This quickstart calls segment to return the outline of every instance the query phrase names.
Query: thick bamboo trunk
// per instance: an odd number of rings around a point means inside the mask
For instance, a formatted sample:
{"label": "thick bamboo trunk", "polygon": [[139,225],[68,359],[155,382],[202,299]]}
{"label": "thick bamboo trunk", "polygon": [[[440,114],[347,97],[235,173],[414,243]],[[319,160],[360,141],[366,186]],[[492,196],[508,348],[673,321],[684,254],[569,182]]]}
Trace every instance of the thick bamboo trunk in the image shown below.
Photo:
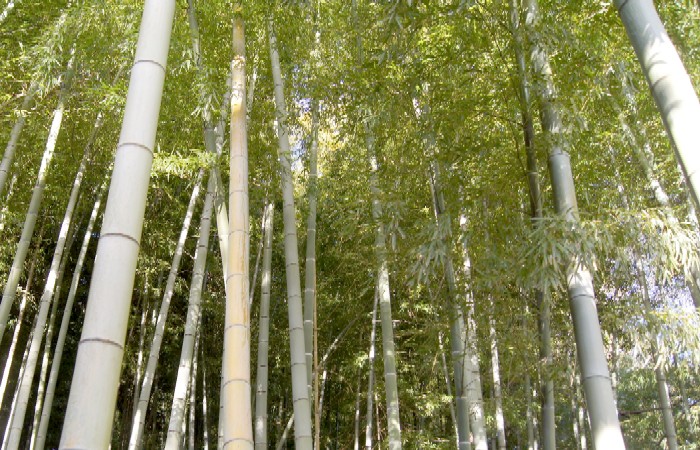
{"label": "thick bamboo trunk", "polygon": [[283,212],[285,257],[288,303],[292,381],[292,390],[294,414],[295,447],[299,450],[312,450],[313,440],[311,422],[311,413],[308,384],[303,317],[296,222],[296,214],[291,166],[291,155],[287,119],[288,115],[284,95],[284,88],[275,35],[272,20],[269,24],[269,41],[277,117],[277,129],[279,141],[279,157],[281,168],[283,199]]}
{"label": "thick bamboo trunk", "polygon": [[466,238],[468,219],[463,213],[460,217],[460,225],[463,234],[462,239],[463,275],[467,293],[465,301],[466,307],[466,315],[462,312],[461,308],[456,312],[457,320],[453,326],[458,329],[461,334],[460,342],[463,342],[464,366],[462,380],[462,388],[466,393],[469,414],[470,428],[476,450],[487,450],[487,439],[480,370],[476,335],[475,306],[471,286],[471,263],[468,240]]}
{"label": "thick bamboo trunk", "polygon": [[268,368],[269,334],[271,275],[272,247],[274,210],[274,203],[270,202],[266,205],[264,215],[264,244],[262,268],[261,293],[259,320],[259,330],[257,360],[256,383],[255,422],[254,426],[255,432],[255,450],[267,450],[268,412],[267,404],[268,400]]}
{"label": "thick bamboo trunk", "polygon": [[615,0],[614,2],[647,80],[653,97],[658,108],[675,152],[676,158],[681,167],[696,207],[700,207],[700,139],[700,104],[691,80],[688,75],[682,62],[657,13],[652,0]]}
{"label": "thick bamboo trunk", "polygon": [[0,304],[0,341],[2,340],[10,312],[15,299],[17,287],[23,272],[24,264],[32,237],[42,201],[48,173],[55,149],[61,127],[66,102],[67,102],[74,71],[74,59],[72,55],[63,78],[62,85],[57,106],[53,113],[53,118],[37,178],[32,194],[29,207],[22,230],[21,236],[15,253],[11,270],[4,288],[2,300]]}
{"label": "thick bamboo trunk", "polygon": [[[625,447],[615,404],[594,294],[592,275],[579,258],[573,258],[566,269],[567,284],[573,325],[585,394],[589,412],[593,440],[597,449],[624,449]],[[575,189],[569,156],[566,150],[567,142],[563,135],[564,129],[556,101],[556,92],[547,54],[535,39],[531,44],[531,58],[534,70],[542,79],[538,90],[542,111],[542,124],[550,144],[549,168],[551,177],[556,212],[569,221],[574,223],[578,222],[578,216]],[[527,24],[530,38],[534,40],[536,35],[535,27],[538,19],[537,0],[527,0]]]}
{"label": "thick bamboo trunk", "polygon": [[109,444],[120,377],[120,372],[136,266],[139,249],[159,113],[175,6],[175,0],[146,0],[127,97],[120,140],[117,150],[100,238],[96,254],[86,313],[73,376],[60,445],[60,449],[91,448],[107,448]]}
{"label": "thick bamboo trunk", "polygon": [[[54,298],[57,282],[61,281],[65,265],[63,258],[65,248],[72,243],[72,237],[68,237],[73,224],[73,215],[78,199],[86,166],[88,161],[89,147],[86,147],[75,178],[59,232],[52,260],[39,305],[33,336],[30,346],[30,352],[27,360],[25,372],[21,380],[18,401],[10,432],[7,448],[14,450],[19,448],[20,440],[24,426],[24,421],[40,351],[48,316],[52,301],[57,302]],[[39,405],[44,400],[39,397],[38,401]],[[55,312],[51,316],[55,318]],[[49,325],[51,332],[53,327]]]}
{"label": "thick bamboo trunk", "polygon": [[249,302],[249,211],[248,188],[248,162],[245,95],[245,39],[243,21],[240,15],[241,11],[237,9],[234,13],[233,34],[233,47],[234,57],[231,64],[232,80],[230,142],[229,222],[228,255],[226,282],[226,310],[224,340],[223,383],[223,409],[224,449],[252,449],[254,445],[252,426],[250,371],[250,325]]}
{"label": "thick bamboo trunk", "polygon": [[[199,225],[199,237],[196,249],[189,295],[189,300],[179,365],[173,398],[165,448],[177,450],[182,436],[180,435],[184,414],[187,387],[191,384],[189,375],[193,372],[192,363],[195,354],[195,336],[199,325],[201,313],[201,297],[208,251],[215,184],[215,180],[211,174],[208,181],[206,197]],[[194,408],[194,404],[189,407]],[[194,387],[190,390],[195,391]]]}
{"label": "thick bamboo trunk", "polygon": [[49,423],[55,390],[59,372],[65,341],[70,321],[71,313],[80,280],[82,269],[87,252],[95,221],[100,208],[104,187],[103,187],[95,202],[83,239],[79,255],[77,260],[65,306],[62,320],[58,335],[45,396],[34,449],[43,450]]}
{"label": "thick bamboo trunk", "polygon": [[138,404],[132,425],[129,442],[129,450],[136,450],[140,449],[144,431],[146,414],[150,399],[155,374],[158,364],[162,342],[171,301],[180,267],[181,259],[188,234],[197,199],[199,197],[200,187],[203,175],[203,169],[199,170],[191,195],[173,257],[163,297],[158,315],[142,385],[140,391]]}

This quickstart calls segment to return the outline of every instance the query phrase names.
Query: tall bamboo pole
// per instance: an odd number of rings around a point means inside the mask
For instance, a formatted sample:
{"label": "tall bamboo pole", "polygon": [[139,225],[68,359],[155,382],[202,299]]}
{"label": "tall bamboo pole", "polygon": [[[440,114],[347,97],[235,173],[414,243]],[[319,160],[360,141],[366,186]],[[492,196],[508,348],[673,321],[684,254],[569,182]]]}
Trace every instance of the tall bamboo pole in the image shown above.
{"label": "tall bamboo pole", "polygon": [[26,283],[22,293],[22,300],[20,304],[18,315],[11,342],[6,358],[2,376],[0,383],[0,405],[5,406],[4,398],[7,385],[10,378],[10,374],[14,361],[14,357],[17,347],[21,330],[24,323],[24,317],[28,301],[33,299],[31,292],[35,275],[36,264],[39,257],[39,249],[41,245],[44,229],[46,223],[44,222],[41,227],[34,248],[34,258],[31,260]]}
{"label": "tall bamboo pole", "polygon": [[17,409],[14,415],[7,448],[14,450],[19,447],[21,435],[24,427],[24,420],[32,387],[34,375],[40,352],[40,348],[44,337],[44,330],[52,301],[58,301],[54,297],[57,282],[62,275],[61,265],[66,245],[73,240],[68,236],[73,225],[73,215],[78,199],[89,155],[89,147],[86,147],[76,174],[59,232],[51,264],[40,301],[32,340],[30,346],[30,350],[24,375],[21,380]]}
{"label": "tall bamboo pole", "polygon": [[2,340],[10,312],[15,299],[17,287],[23,272],[24,264],[42,201],[48,173],[55,149],[62,123],[63,115],[70,91],[71,84],[74,72],[74,47],[71,51],[71,56],[65,73],[61,79],[62,80],[58,103],[53,113],[53,118],[37,178],[33,191],[21,235],[13,261],[12,267],[4,288],[2,300],[0,304],[0,341]]}
{"label": "tall bamboo pole", "polygon": [[144,431],[146,415],[149,403],[155,375],[158,363],[169,310],[180,266],[181,259],[188,234],[197,199],[199,195],[201,182],[203,177],[204,170],[200,168],[195,182],[175,250],[159,311],[142,384],[139,395],[139,399],[132,425],[129,442],[129,450],[137,450],[141,447]]}
{"label": "tall bamboo pole", "polygon": [[65,341],[71,317],[72,309],[80,280],[82,269],[92,235],[93,228],[100,208],[102,198],[106,185],[103,185],[95,201],[82,242],[80,252],[77,260],[65,306],[61,324],[58,335],[45,396],[34,449],[43,450],[44,446],[53,404],[53,400],[61,363]]}
{"label": "tall bamboo pole", "polygon": [[[192,370],[192,362],[194,355],[195,335],[199,325],[201,314],[201,297],[208,251],[212,209],[215,186],[215,180],[211,174],[208,181],[206,197],[200,221],[199,232],[199,237],[195,253],[195,258],[190,286],[189,301],[179,364],[172,404],[165,449],[177,449],[181,438],[181,431],[185,407],[187,386],[191,384],[190,374]],[[194,385],[191,390],[196,390]],[[190,405],[192,409],[196,405]]]}
{"label": "tall bamboo pole", "polygon": [[234,12],[233,27],[233,47],[234,57],[231,64],[232,78],[230,140],[229,220],[228,259],[226,278],[226,310],[224,336],[224,352],[222,390],[223,414],[223,449],[253,449],[250,372],[250,325],[249,302],[249,210],[248,187],[248,165],[245,82],[245,42],[244,27],[239,4]]}
{"label": "tall bamboo pole", "polygon": [[700,121],[700,103],[692,83],[682,62],[659,17],[652,0],[614,0],[615,4],[643,71],[675,152],[676,158],[681,168],[697,210],[700,204],[700,129],[697,125]]}
{"label": "tall bamboo pole", "polygon": [[265,206],[264,219],[264,244],[262,268],[261,293],[259,320],[259,330],[257,360],[256,384],[255,419],[254,427],[255,431],[255,450],[267,450],[268,410],[267,406],[268,400],[268,362],[270,306],[272,248],[274,209],[274,204],[270,202]]}
{"label": "tall bamboo pole", "polygon": [[[573,258],[566,268],[567,284],[577,350],[594,443],[598,449],[621,449],[625,448],[613,394],[610,376],[596,306],[592,275],[579,258]],[[556,212],[572,223],[579,222],[574,181],[561,116],[556,103],[556,91],[547,54],[536,38],[537,34],[538,9],[537,0],[526,0],[527,10],[526,24],[531,42],[531,59],[534,71],[542,79],[537,89],[542,110],[542,124],[550,144],[549,169],[551,177]]]}
{"label": "tall bamboo pole", "polygon": [[284,239],[290,338],[290,346],[295,442],[296,448],[300,450],[312,450],[313,440],[311,422],[311,414],[306,363],[303,317],[296,221],[296,213],[291,166],[291,154],[289,142],[288,118],[276,38],[271,20],[269,26],[269,43],[274,85],[275,101],[277,108],[277,127],[279,146],[278,154],[281,167],[283,206]]}
{"label": "tall bamboo pole", "polygon": [[93,271],[86,313],[73,376],[60,445],[60,449],[93,448],[108,448],[115,407],[137,259],[139,250],[158,119],[166,69],[166,64],[175,6],[175,0],[146,0],[127,97],[120,139],[117,149],[109,193]]}
{"label": "tall bamboo pole", "polygon": [[[535,135],[531,106],[529,75],[527,69],[522,30],[520,0],[511,0],[510,6],[511,26],[514,38],[514,47],[519,79],[519,99],[526,158],[531,220],[533,228],[539,227],[543,216],[543,203],[540,184],[538,162],[534,143]],[[553,361],[551,343],[551,304],[549,294],[544,292],[541,288],[536,288],[534,294],[539,312],[538,327],[540,342],[539,357],[543,366],[541,385],[541,431],[543,450],[556,450],[556,426],[555,419],[554,386],[551,367]]]}

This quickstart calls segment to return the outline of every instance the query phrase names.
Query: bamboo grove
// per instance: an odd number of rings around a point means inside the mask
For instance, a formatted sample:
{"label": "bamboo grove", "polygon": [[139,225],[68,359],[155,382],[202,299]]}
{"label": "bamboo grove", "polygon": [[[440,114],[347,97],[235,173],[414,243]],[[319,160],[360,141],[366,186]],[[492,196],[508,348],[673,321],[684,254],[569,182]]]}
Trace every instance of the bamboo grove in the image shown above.
{"label": "bamboo grove", "polygon": [[0,128],[5,149],[0,164],[0,427],[3,449],[367,449],[700,449],[700,260],[700,102],[700,3],[689,1],[438,0],[266,1],[176,0],[4,0],[0,6]]}

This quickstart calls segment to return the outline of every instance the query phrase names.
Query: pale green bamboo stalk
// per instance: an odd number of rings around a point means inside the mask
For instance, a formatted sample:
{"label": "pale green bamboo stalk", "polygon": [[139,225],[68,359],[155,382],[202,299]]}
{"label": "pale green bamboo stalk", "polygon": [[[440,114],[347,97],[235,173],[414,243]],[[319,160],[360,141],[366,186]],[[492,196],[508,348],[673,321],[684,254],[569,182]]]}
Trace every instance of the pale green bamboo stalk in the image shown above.
{"label": "pale green bamboo stalk", "polygon": [[[25,124],[27,114],[33,103],[34,97],[39,91],[40,87],[38,82],[35,79],[30,85],[24,96],[22,105],[17,112],[18,116],[12,130],[2,159],[0,162],[0,195],[2,195],[14,158],[17,145]],[[67,18],[73,2],[69,0],[66,6],[54,25],[51,30],[51,36],[42,42],[48,42],[55,54],[59,52],[58,45],[56,44],[64,30]],[[16,0],[10,0],[7,5],[11,10],[14,6]],[[5,9],[2,15],[10,10]],[[4,19],[2,17],[0,24]]]}
{"label": "pale green bamboo stalk", "polygon": [[700,104],[695,90],[682,62],[657,13],[652,0],[614,0],[615,4],[649,85],[652,95],[659,110],[677,159],[684,175],[696,207],[700,206],[700,139]]}
{"label": "pale green bamboo stalk", "polygon": [[39,355],[48,316],[52,301],[58,301],[54,297],[57,282],[63,275],[61,268],[64,251],[68,244],[72,243],[72,237],[68,237],[73,224],[73,215],[78,199],[89,155],[89,147],[86,147],[76,174],[60,229],[51,264],[39,305],[36,322],[25,372],[21,380],[17,407],[10,430],[10,436],[7,449],[15,450],[19,448],[21,435],[24,427],[24,420],[32,387],[33,380]]}
{"label": "pale green bamboo stalk", "polygon": [[490,308],[489,321],[489,336],[491,355],[491,363],[493,382],[493,386],[495,406],[495,411],[497,438],[497,446],[499,450],[506,450],[505,422],[503,412],[503,402],[501,390],[500,369],[499,355],[494,316],[495,309],[492,297],[488,295]]}
{"label": "pale green bamboo stalk", "polygon": [[277,47],[278,43],[274,33],[272,20],[269,24],[269,42],[277,117],[277,129],[279,144],[278,154],[281,167],[283,202],[284,239],[290,340],[290,348],[294,418],[295,447],[299,450],[312,450],[313,444],[311,413],[306,365],[306,358],[298,249],[298,242],[296,226],[296,212],[290,159],[291,155],[289,141],[288,116],[284,94],[284,88]]}
{"label": "pale green bamboo stalk", "polygon": [[272,248],[274,213],[274,203],[270,202],[265,206],[264,219],[264,244],[262,268],[261,293],[259,320],[259,330],[257,360],[256,383],[255,420],[254,426],[255,434],[255,450],[267,450],[268,440],[268,366],[270,305]]}
{"label": "pale green bamboo stalk", "polygon": [[[451,354],[454,374],[456,411],[458,438],[458,450],[471,450],[470,423],[470,416],[473,417],[475,433],[473,438],[476,448],[485,448],[485,433],[478,431],[484,429],[484,413],[470,415],[471,408],[468,391],[464,386],[472,384],[467,360],[472,358],[466,345],[466,338],[462,308],[459,304],[459,296],[454,268],[451,256],[448,252],[445,256],[444,271],[448,289],[449,301]],[[440,169],[438,163],[434,162],[431,165],[431,172],[430,183],[432,192],[434,213],[437,222],[443,220],[446,207],[440,183]],[[427,149],[433,149],[435,144],[433,136],[428,136],[426,145]],[[478,392],[474,391],[475,395],[482,396],[480,387]],[[445,248],[451,248],[451,243],[445,242]],[[447,231],[447,235],[451,236],[451,231]],[[472,281],[464,279],[468,284]],[[473,334],[476,330],[471,330]]]}
{"label": "pale green bamboo stalk", "polygon": [[207,186],[207,193],[200,221],[198,243],[197,243],[190,287],[189,300],[181,352],[172,404],[165,449],[177,450],[181,437],[181,426],[184,418],[183,414],[185,407],[187,386],[191,384],[192,361],[195,354],[195,337],[200,320],[201,312],[201,300],[206,261],[208,253],[209,239],[215,184],[214,178],[210,174]]}
{"label": "pale green bamboo stalk", "polygon": [[189,402],[190,406],[189,413],[188,432],[188,450],[195,450],[196,432],[195,426],[196,414],[196,394],[198,365],[198,351],[200,339],[201,336],[198,329],[193,351],[192,373],[191,373]]}
{"label": "pale green bamboo stalk", "polygon": [[368,383],[366,407],[365,450],[371,450],[373,447],[373,415],[374,407],[373,403],[374,395],[374,386],[375,378],[374,363],[376,352],[375,341],[376,343],[376,333],[377,315],[379,300],[378,289],[375,288],[373,308],[372,311],[372,322],[370,338],[370,346],[368,354]]}
{"label": "pale green bamboo stalk", "polygon": [[167,319],[183,252],[195,207],[196,202],[199,196],[201,182],[203,177],[204,170],[200,169],[197,175],[175,250],[162,301],[150,349],[149,356],[139,397],[139,401],[132,425],[129,442],[129,450],[137,450],[141,448],[145,424],[146,413],[149,405],[155,372],[157,368]]}
{"label": "pale green bamboo stalk", "polygon": [[13,261],[12,267],[4,288],[2,300],[0,304],[0,341],[2,340],[10,312],[15,300],[18,283],[23,272],[24,264],[42,201],[48,173],[55,149],[61,127],[65,105],[67,101],[74,72],[74,48],[62,79],[62,85],[57,106],[53,113],[53,118],[37,178],[32,194],[29,207],[22,230],[22,232]]}
{"label": "pale green bamboo stalk", "polygon": [[[532,223],[533,227],[539,227],[543,216],[543,203],[540,184],[538,163],[534,141],[535,137],[534,122],[531,111],[530,84],[530,78],[527,69],[520,16],[521,10],[519,0],[511,0],[510,6],[511,26],[514,38],[514,46],[519,78],[519,98],[527,165],[529,195]],[[553,361],[551,345],[551,307],[549,295],[540,288],[536,288],[534,293],[539,313],[538,326],[540,345],[539,354],[541,363],[544,367],[542,380],[541,413],[542,422],[541,429],[543,450],[556,450],[556,426],[555,419],[554,386],[551,367]]]}
{"label": "pale green bamboo stalk", "polygon": [[381,220],[382,214],[382,207],[379,199],[381,194],[378,184],[377,174],[378,168],[375,152],[372,131],[368,125],[366,130],[367,136],[367,147],[370,158],[371,173],[370,178],[370,189],[372,196],[372,216],[375,223],[375,255],[377,259],[377,286],[379,298],[381,326],[382,332],[382,344],[387,412],[389,446],[389,450],[400,450],[402,446],[396,364],[395,348],[393,334],[393,326],[386,243],[385,239],[384,226]]}
{"label": "pale green bamboo stalk", "polygon": [[106,184],[100,190],[92,210],[83,239],[79,255],[77,260],[65,306],[62,320],[58,335],[45,396],[36,440],[35,449],[43,450],[45,445],[45,441],[51,413],[64,347],[74,302],[80,280],[82,269],[92,235],[93,228],[99,211]]}
{"label": "pale green bamboo stalk", "polygon": [[19,0],[9,0],[7,4],[0,15],[0,24],[2,24],[8,16],[9,14],[14,8],[16,4]]}
{"label": "pale green bamboo stalk", "polygon": [[465,302],[467,313],[463,313],[460,307],[456,312],[457,319],[454,325],[459,331],[463,348],[464,362],[464,374],[462,378],[462,388],[466,393],[468,404],[470,427],[476,450],[487,450],[487,440],[479,360],[476,336],[477,329],[475,317],[475,305],[471,285],[472,281],[471,270],[471,262],[467,237],[467,230],[468,220],[465,214],[460,215],[460,225],[462,232],[462,251],[463,265],[462,270],[466,291]]}
{"label": "pale green bamboo stalk", "polygon": [[4,204],[0,213],[0,236],[5,228],[8,209],[10,199],[12,195],[17,178],[17,174],[13,174],[8,187],[7,193]]}
{"label": "pale green bamboo stalk", "polygon": [[209,450],[209,441],[208,408],[208,394],[206,381],[207,377],[206,366],[203,359],[202,368],[202,408],[203,414],[202,413],[203,430],[203,450]]}
{"label": "pale green bamboo stalk", "polygon": [[31,450],[35,449],[36,438],[44,400],[49,362],[53,343],[54,327],[61,295],[63,279],[70,254],[70,250],[78,231],[77,226],[74,229],[66,243],[65,248],[68,252],[64,252],[58,271],[55,291],[47,328],[44,344],[41,368],[35,401],[34,417],[32,423],[31,434],[29,448]]}
{"label": "pale green bamboo stalk", "polygon": [[[7,423],[6,425],[2,443],[2,449],[6,449],[11,434],[10,432],[18,401],[21,384],[18,381],[14,392]],[[33,337],[33,329],[29,335],[23,356],[19,374],[17,379],[21,380],[24,376],[25,370],[31,347],[30,344]]]}
{"label": "pale green bamboo stalk", "polygon": [[[593,439],[597,448],[616,449],[624,449],[625,446],[615,404],[594,294],[592,275],[579,258],[575,257],[567,263],[566,276],[573,325]],[[549,165],[556,212],[572,223],[578,222],[578,215],[575,188],[561,116],[556,103],[556,92],[547,54],[536,38],[538,32],[535,28],[538,20],[537,0],[527,0],[527,15],[526,24],[531,42],[531,59],[535,73],[540,77],[541,81],[538,92],[542,110],[542,124],[550,144],[549,153]]]}
{"label": "pale green bamboo stalk", "polygon": [[[663,366],[656,360],[658,357],[658,349],[655,341],[656,335],[653,329],[649,337],[651,341],[652,356],[655,362],[655,366],[654,370],[657,388],[658,399],[661,412],[663,426],[666,439],[666,446],[668,450],[676,450],[679,448],[677,435],[667,380],[666,379],[666,372]],[[636,265],[637,275],[639,279],[642,290],[642,294],[643,306],[646,314],[650,314],[652,310],[651,300],[649,295],[648,286],[644,269],[640,261],[636,261]]]}
{"label": "pale green bamboo stalk", "polygon": [[[32,82],[25,95],[21,106],[17,113],[18,117],[14,125],[2,159],[0,162],[0,195],[2,194],[11,168],[18,142],[24,127],[29,110],[33,103],[34,97],[38,91],[38,83]],[[61,18],[65,20],[65,14]]]}
{"label": "pale green bamboo stalk", "polygon": [[22,293],[22,300],[20,304],[18,315],[12,338],[11,344],[5,362],[2,378],[0,382],[0,405],[4,406],[4,399],[6,387],[9,380],[15,353],[19,342],[19,337],[24,321],[24,316],[29,299],[34,297],[30,293],[32,288],[36,267],[36,263],[39,257],[39,249],[41,245],[45,225],[45,221],[40,228],[38,237],[35,243],[34,252],[35,257],[31,260],[26,283]]}
{"label": "pale green bamboo stalk", "polygon": [[[314,383],[312,377],[312,373],[314,366],[314,329],[315,325],[314,316],[316,308],[316,240],[317,182],[317,161],[319,118],[319,106],[317,101],[312,100],[312,118],[311,145],[309,151],[308,208],[306,246],[305,271],[304,300],[303,310],[304,314],[304,327],[306,366],[308,380],[309,398],[315,397],[312,394]],[[317,402],[316,397],[313,402]]]}

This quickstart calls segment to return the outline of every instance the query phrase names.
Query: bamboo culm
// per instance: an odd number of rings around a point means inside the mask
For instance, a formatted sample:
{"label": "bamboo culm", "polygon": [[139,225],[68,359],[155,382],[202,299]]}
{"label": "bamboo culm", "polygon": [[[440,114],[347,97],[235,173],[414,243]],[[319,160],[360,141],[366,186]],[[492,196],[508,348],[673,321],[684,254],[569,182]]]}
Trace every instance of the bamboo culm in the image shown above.
{"label": "bamboo culm", "polygon": [[296,213],[291,166],[286,102],[284,96],[284,88],[277,47],[278,43],[274,33],[272,20],[269,24],[269,42],[277,116],[277,129],[279,145],[278,153],[281,169],[283,200],[283,208],[284,240],[290,338],[290,348],[294,418],[295,447],[299,450],[312,450],[313,444],[310,404],[307,373],[304,329],[296,222]]}
{"label": "bamboo culm", "polygon": [[652,0],[615,0],[614,2],[649,85],[651,92],[664,124],[677,160],[681,168],[696,208],[700,207],[700,129],[697,125],[700,121],[700,104],[692,82],[680,58],[659,17]]}
{"label": "bamboo culm", "polygon": [[14,302],[19,281],[23,271],[25,261],[41,205],[46,184],[46,180],[61,128],[64,110],[69,94],[74,71],[74,56],[71,54],[66,71],[62,78],[62,85],[57,106],[54,111],[52,122],[41,163],[20,238],[7,281],[4,288],[2,300],[0,304],[0,341],[2,340],[10,312]]}
{"label": "bamboo culm", "polygon": [[16,350],[19,342],[19,338],[22,327],[24,323],[24,316],[28,301],[33,298],[31,290],[35,276],[36,263],[39,255],[39,249],[41,245],[45,224],[42,224],[38,237],[35,243],[34,252],[35,257],[31,261],[26,284],[22,294],[22,300],[20,304],[18,315],[11,342],[5,362],[2,378],[0,382],[0,403],[4,407],[5,405],[3,401],[5,396],[5,391],[8,384]]}
{"label": "bamboo culm", "polygon": [[[579,258],[573,258],[566,267],[569,299],[575,337],[594,444],[598,449],[624,449],[625,447],[613,394],[611,382],[595,300],[592,275]],[[570,159],[566,150],[567,144],[562,121],[556,102],[556,92],[547,54],[537,41],[531,41],[531,58],[533,69],[541,80],[538,92],[542,110],[542,124],[551,146],[549,153],[549,168],[556,212],[568,221],[578,222],[578,215],[575,189]],[[537,0],[526,0],[527,10],[526,23],[529,38],[535,39],[538,14]]]}
{"label": "bamboo culm", "polygon": [[59,449],[109,447],[120,376],[131,299],[140,244],[158,120],[165,76],[175,5],[175,0],[146,0],[128,90],[119,144],[117,148],[100,238],[97,249],[81,338],[79,345]]}
{"label": "bamboo culm", "polygon": [[372,322],[370,338],[370,346],[368,354],[368,383],[366,407],[365,449],[370,450],[373,448],[373,415],[374,383],[375,379],[374,362],[376,354],[376,333],[377,315],[379,299],[378,290],[379,289],[375,288],[373,308],[371,318]]}
{"label": "bamboo culm", "polygon": [[[527,69],[520,16],[520,0],[511,0],[510,6],[511,24],[513,32],[515,53],[519,78],[519,97],[527,165],[528,183],[532,224],[533,228],[540,227],[543,212],[542,199],[536,150],[534,144],[535,134],[531,106],[529,75]],[[549,296],[542,288],[536,288],[534,294],[539,311],[538,326],[540,342],[540,360],[544,367],[541,372],[544,376],[541,381],[541,430],[543,450],[556,450],[556,426],[555,419],[554,386],[551,368],[552,362],[550,312],[551,306]]]}
{"label": "bamboo culm", "polygon": [[261,292],[259,319],[259,329],[256,380],[255,420],[254,424],[255,436],[255,450],[267,450],[268,410],[267,404],[268,380],[269,325],[270,315],[271,271],[274,212],[274,204],[271,202],[266,205],[264,215],[264,243],[262,267]]}
{"label": "bamboo culm", "polygon": [[374,149],[373,136],[368,126],[367,148],[370,155],[371,176],[370,181],[370,188],[372,195],[372,214],[375,224],[375,253],[377,260],[377,287],[379,298],[380,314],[382,334],[382,348],[384,367],[385,389],[390,450],[398,450],[402,449],[396,363],[390,290],[384,225],[381,221],[382,211],[377,175],[378,166]]}
{"label": "bamboo culm", "polygon": [[197,244],[190,287],[189,300],[179,365],[171,410],[167,439],[165,445],[166,449],[177,449],[181,439],[180,435],[186,399],[185,394],[190,381],[190,374],[192,370],[192,361],[195,354],[194,345],[201,314],[201,301],[206,261],[207,260],[215,184],[214,177],[210,174],[207,186],[207,193],[200,221],[199,232],[199,238]]}
{"label": "bamboo culm", "polygon": [[131,430],[129,442],[129,450],[136,450],[141,448],[147,410],[153,385],[154,378],[158,363],[164,332],[177,277],[179,272],[181,259],[188,234],[197,199],[198,199],[204,170],[200,169],[196,178],[174,254],[166,284],[151,345],[147,364],[142,385],[140,391],[139,400]]}
{"label": "bamboo culm", "polygon": [[24,427],[24,420],[32,387],[32,384],[46,325],[47,318],[52,300],[57,301],[54,297],[57,282],[62,274],[61,265],[67,241],[73,241],[68,237],[73,224],[73,215],[78,199],[89,155],[89,148],[87,145],[78,168],[59,232],[51,264],[40,301],[29,355],[25,372],[20,384],[20,394],[16,412],[14,416],[7,448],[15,450],[19,447],[21,435]]}
{"label": "bamboo culm", "polygon": [[[49,367],[49,363],[53,346],[53,339],[55,324],[62,288],[64,275],[70,252],[70,251],[63,253],[61,262],[59,266],[55,291],[44,342],[43,354],[38,386],[36,391],[35,406],[30,438],[29,445],[30,450],[35,449],[37,433],[45,396],[47,378]],[[66,250],[70,250],[77,233],[79,227],[75,226],[70,236],[65,245]]]}
{"label": "bamboo culm", "polygon": [[79,255],[75,267],[70,287],[65,306],[61,324],[57,338],[49,378],[46,389],[42,411],[36,438],[35,449],[44,450],[46,435],[48,428],[61,362],[73,306],[77,291],[83,266],[94,227],[99,210],[106,185],[103,185],[98,195],[92,210],[83,239]]}
{"label": "bamboo culm", "polygon": [[250,370],[249,258],[249,209],[248,186],[248,163],[245,83],[246,79],[245,42],[244,26],[239,4],[234,12],[233,35],[233,59],[231,63],[232,83],[231,97],[230,150],[229,208],[228,261],[226,271],[226,302],[223,361],[222,365],[223,449],[253,449]]}

